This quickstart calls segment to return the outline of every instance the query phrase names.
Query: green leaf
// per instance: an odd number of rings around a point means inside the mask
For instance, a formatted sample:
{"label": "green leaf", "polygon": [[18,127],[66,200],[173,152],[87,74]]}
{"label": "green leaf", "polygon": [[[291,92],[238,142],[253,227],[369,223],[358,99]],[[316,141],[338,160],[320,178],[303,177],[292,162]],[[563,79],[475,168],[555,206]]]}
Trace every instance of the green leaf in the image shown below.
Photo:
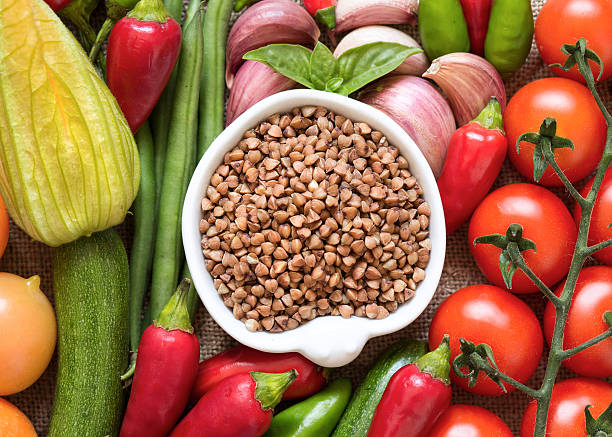
{"label": "green leaf", "polygon": [[385,75],[394,70],[406,60],[410,56],[422,52],[420,48],[408,47],[397,43],[375,42],[350,49],[345,52],[338,58],[339,68],[339,75],[345,80],[338,92],[343,95],[348,95],[358,90],[369,83]]}
{"label": "green leaf", "polygon": [[518,155],[519,153],[519,145],[521,141],[524,141],[537,145],[540,139],[540,135],[539,133],[529,132],[530,133],[525,133],[520,136],[517,140],[516,145],[516,151]]}
{"label": "green leaf", "polygon": [[335,77],[335,78],[330,79],[327,83],[325,87],[325,91],[331,92],[335,92],[340,88],[343,83],[343,79],[339,77]]}
{"label": "green leaf", "polygon": [[533,241],[526,238],[522,238],[518,243],[519,249],[522,253],[523,252],[527,250],[532,250],[535,252],[537,252],[536,244]]}
{"label": "green leaf", "polygon": [[482,244],[489,244],[493,245],[502,249],[506,248],[508,244],[508,240],[506,236],[499,234],[492,234],[490,235],[478,237],[474,240],[473,245]]}
{"label": "green leaf", "polygon": [[335,14],[335,5],[322,9],[320,9],[316,12],[315,17],[318,21],[324,24],[328,29],[332,30],[336,27]]}
{"label": "green leaf", "polygon": [[500,270],[505,284],[508,289],[512,289],[512,280],[517,268],[515,264],[511,260],[509,255],[507,251],[503,250],[500,255],[499,260]]}
{"label": "green leaf", "polygon": [[603,316],[604,319],[607,324],[612,328],[612,311],[606,311]]}
{"label": "green leaf", "polygon": [[601,413],[597,419],[593,418],[590,409],[593,405],[587,405],[584,410],[585,414],[586,424],[586,429],[589,437],[609,436],[612,435],[612,404],[610,404],[606,410],[602,413]]}
{"label": "green leaf", "polygon": [[338,67],[338,62],[331,51],[326,46],[318,41],[310,57],[309,64],[309,71],[310,79],[315,89],[322,90],[326,90],[327,83],[333,78],[337,77]]}
{"label": "green leaf", "polygon": [[285,76],[309,88],[314,88],[310,78],[310,63],[311,51],[304,47],[299,45],[281,44],[272,44],[246,53],[242,59],[257,61],[261,62]]}

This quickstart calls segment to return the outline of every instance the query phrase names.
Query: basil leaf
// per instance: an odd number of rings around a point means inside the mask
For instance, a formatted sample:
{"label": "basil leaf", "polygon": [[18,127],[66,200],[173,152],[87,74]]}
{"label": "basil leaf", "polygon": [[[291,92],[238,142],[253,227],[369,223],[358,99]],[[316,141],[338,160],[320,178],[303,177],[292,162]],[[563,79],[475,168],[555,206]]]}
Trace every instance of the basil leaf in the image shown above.
{"label": "basil leaf", "polygon": [[343,79],[339,77],[334,77],[327,82],[325,86],[325,91],[331,92],[335,92],[340,88],[343,83]]}
{"label": "basil leaf", "polygon": [[310,63],[311,51],[303,46],[286,44],[272,44],[246,53],[242,59],[257,61],[261,62],[283,75],[295,81],[308,88],[314,88],[310,78]]}
{"label": "basil leaf", "polygon": [[422,52],[420,48],[408,47],[397,43],[375,42],[350,49],[345,52],[338,58],[339,70],[339,75],[344,79],[344,83],[338,91],[339,94],[348,95],[358,90],[369,83],[381,77],[397,68],[400,65],[410,56]]}
{"label": "basil leaf", "polygon": [[310,79],[315,89],[321,90],[325,90],[327,82],[331,79],[337,76],[338,66],[338,62],[329,49],[325,45],[318,41],[310,57],[309,69],[310,75]]}

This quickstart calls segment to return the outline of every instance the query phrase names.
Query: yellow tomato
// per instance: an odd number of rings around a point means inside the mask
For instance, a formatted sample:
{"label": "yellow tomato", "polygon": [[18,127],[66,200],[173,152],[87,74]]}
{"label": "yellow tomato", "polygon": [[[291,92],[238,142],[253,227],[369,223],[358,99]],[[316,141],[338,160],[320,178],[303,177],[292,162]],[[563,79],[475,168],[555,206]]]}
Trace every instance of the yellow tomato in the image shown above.
{"label": "yellow tomato", "polygon": [[55,347],[57,330],[55,316],[52,306],[40,289],[40,279],[37,275],[27,279],[8,273],[0,273],[0,334],[0,391],[0,396],[13,394],[22,391],[34,383],[41,375],[47,367],[51,359]]}
{"label": "yellow tomato", "polygon": [[7,245],[9,237],[9,218],[7,210],[5,205],[1,196],[0,197],[0,257],[2,257]]}
{"label": "yellow tomato", "polygon": [[0,399],[0,436],[5,437],[37,437],[34,427],[30,421],[22,412],[9,402],[1,398]]}

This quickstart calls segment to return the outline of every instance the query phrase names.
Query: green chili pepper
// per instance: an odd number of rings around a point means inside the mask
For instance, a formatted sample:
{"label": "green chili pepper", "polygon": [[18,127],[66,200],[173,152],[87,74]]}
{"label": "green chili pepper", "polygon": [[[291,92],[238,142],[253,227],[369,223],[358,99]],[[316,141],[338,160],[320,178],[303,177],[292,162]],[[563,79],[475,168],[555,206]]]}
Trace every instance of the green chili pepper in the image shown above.
{"label": "green chili pepper", "polygon": [[418,24],[419,32],[423,45],[425,51],[430,60],[437,58],[445,54],[457,52],[469,52],[470,48],[469,34],[461,5],[459,0],[421,0],[419,4],[418,15]]}
{"label": "green chili pepper", "polygon": [[534,29],[534,23],[530,0],[495,0],[492,7],[484,49],[485,57],[500,73],[504,79],[508,77],[522,66],[529,53],[531,48]]}
{"label": "green chili pepper", "polygon": [[263,437],[328,437],[334,429],[348,403],[351,393],[351,381],[347,378],[342,378],[334,381],[322,391],[274,416],[271,426]]}

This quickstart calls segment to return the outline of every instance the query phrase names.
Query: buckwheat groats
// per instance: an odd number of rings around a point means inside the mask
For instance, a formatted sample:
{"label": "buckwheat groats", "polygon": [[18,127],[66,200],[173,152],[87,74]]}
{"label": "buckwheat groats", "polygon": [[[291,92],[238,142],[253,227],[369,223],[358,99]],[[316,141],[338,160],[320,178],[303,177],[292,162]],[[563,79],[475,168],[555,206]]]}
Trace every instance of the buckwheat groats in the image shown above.
{"label": "buckwheat groats", "polygon": [[374,130],[367,124],[353,121],[321,107],[308,106],[294,109],[289,113],[275,114],[244,134],[243,139],[228,153],[212,177],[202,204],[203,217],[200,223],[203,253],[214,284],[225,304],[252,331],[265,330],[273,333],[296,328],[302,323],[323,315],[357,316],[381,320],[413,296],[419,282],[423,281],[432,246],[428,231],[430,211],[418,182],[410,172],[408,162],[381,132]]}

